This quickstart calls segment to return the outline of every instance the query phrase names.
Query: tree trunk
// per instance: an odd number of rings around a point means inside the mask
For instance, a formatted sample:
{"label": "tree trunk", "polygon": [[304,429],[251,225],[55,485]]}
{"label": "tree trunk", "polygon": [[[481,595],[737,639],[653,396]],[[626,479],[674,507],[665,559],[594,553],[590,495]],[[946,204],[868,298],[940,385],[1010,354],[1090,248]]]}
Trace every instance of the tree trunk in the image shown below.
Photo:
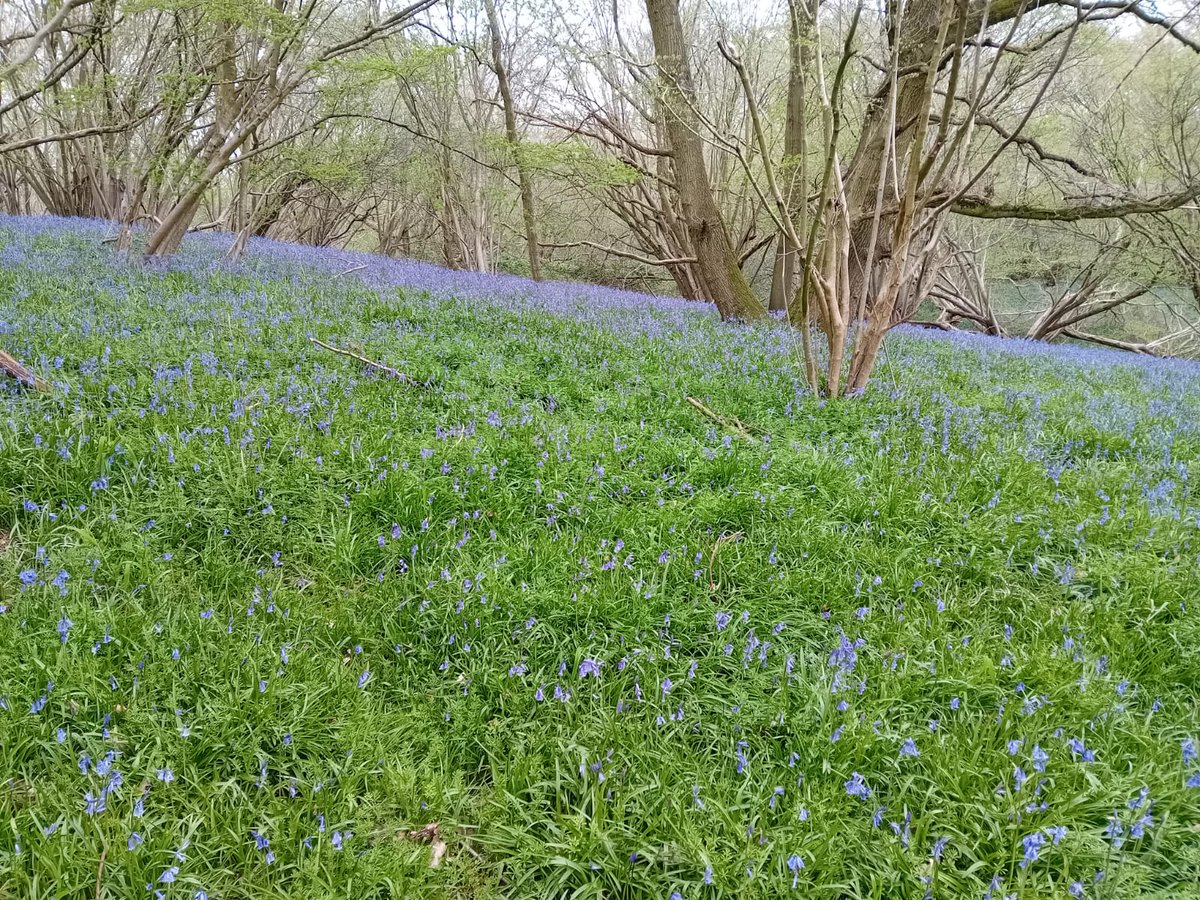
{"label": "tree trunk", "polygon": [[[861,240],[864,225],[867,233],[866,266],[858,271],[862,282],[858,311],[868,313],[862,331],[856,338],[847,388],[851,393],[865,389],[886,333],[892,326],[892,318],[901,289],[911,278],[910,253],[921,189],[923,153],[931,115],[930,108],[949,23],[946,0],[925,0],[924,4],[911,7],[908,15],[922,14],[916,25],[938,26],[934,40],[912,48],[913,57],[922,59],[923,69],[899,81],[894,144],[889,140],[893,127],[886,111],[882,115],[887,130],[881,146],[895,148],[893,162],[903,186],[897,211],[887,219],[887,245],[881,248],[873,218],[865,218],[858,229],[851,228],[852,240]],[[879,249],[884,249],[888,258],[881,289],[866,296],[873,282],[872,260],[879,261]],[[875,199],[871,206],[872,217],[880,216],[880,197],[887,182],[885,174],[877,184]],[[904,45],[898,57],[902,71],[907,71]],[[861,203],[865,197],[860,192],[855,198]],[[901,134],[907,145],[902,153]]]}
{"label": "tree trunk", "polygon": [[490,27],[492,60],[502,101],[507,141],[516,163],[531,278],[541,281],[540,249],[537,232],[532,181],[527,163],[519,144],[520,139],[517,128],[515,110],[506,68],[503,59],[503,45],[494,0],[485,0],[484,4]]}
{"label": "tree trunk", "polygon": [[662,112],[671,145],[675,179],[687,231],[698,261],[697,267],[722,320],[747,321],[763,317],[765,310],[752,292],[739,264],[711,190],[703,157],[703,147],[696,107],[696,98],[685,45],[678,0],[645,0],[654,44],[657,65],[661,76]]}
{"label": "tree trunk", "polygon": [[[801,0],[792,0],[789,4],[790,21],[789,34],[789,74],[784,139],[784,193],[797,235],[806,235],[808,231],[806,194],[808,182],[807,173],[806,71],[809,64],[806,42],[811,39],[811,22]],[[770,312],[783,312],[787,309],[795,288],[799,250],[782,231],[778,235],[769,305]]]}

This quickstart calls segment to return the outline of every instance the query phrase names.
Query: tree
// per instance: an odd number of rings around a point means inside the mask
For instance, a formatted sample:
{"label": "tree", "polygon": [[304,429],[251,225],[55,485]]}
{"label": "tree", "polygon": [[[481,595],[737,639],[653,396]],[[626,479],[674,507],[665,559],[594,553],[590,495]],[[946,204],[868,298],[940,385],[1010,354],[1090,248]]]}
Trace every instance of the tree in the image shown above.
{"label": "tree", "polygon": [[484,0],[489,26],[491,55],[503,108],[506,138],[515,159],[518,176],[526,243],[531,277],[535,280],[541,280],[540,248],[538,240],[532,181],[527,160],[523,156],[517,125],[515,108],[505,62],[502,37],[494,0]]}
{"label": "tree", "polygon": [[[804,264],[796,302],[791,305],[792,320],[805,329],[811,305],[829,346],[823,378],[810,344],[805,342],[806,368],[812,388],[833,396],[861,391],[867,383],[888,329],[909,317],[936,278],[947,219],[952,212],[982,216],[1062,219],[1102,218],[1176,208],[1200,194],[1195,183],[1145,199],[1065,204],[1049,210],[1031,206],[1007,206],[972,190],[986,181],[997,159],[1009,148],[1029,145],[1022,131],[1055,85],[1083,25],[1131,14],[1192,46],[1178,26],[1139,4],[1048,2],[1027,4],[1013,0],[911,0],[886,6],[883,17],[866,19],[863,3],[858,3],[843,31],[840,51],[828,62],[830,7],[806,7],[816,26],[815,69],[822,130],[821,175],[807,236],[796,231],[795,210],[780,186],[761,115],[747,71],[731,47],[722,45],[724,56],[739,75],[754,124],[753,145],[741,144],[710,128],[711,138],[739,157],[749,176],[755,151],[762,169],[761,183],[751,178],[785,239],[801,249]],[[886,61],[873,63],[879,73],[847,162],[842,155],[846,119],[843,92],[849,68],[864,55],[856,47],[863,25],[878,27]],[[979,140],[984,121],[998,139]]]}
{"label": "tree", "polygon": [[677,0],[645,0],[653,38],[659,76],[660,108],[671,147],[672,172],[680,199],[682,216],[695,253],[706,291],[724,320],[746,321],[761,318],[764,308],[754,296],[740,268],[740,262],[732,247],[720,212],[713,198],[703,157],[695,95]]}
{"label": "tree", "polygon": [[348,23],[348,36],[337,36],[327,41],[316,40],[330,29],[337,6],[321,6],[317,0],[304,0],[294,13],[288,11],[285,0],[274,0],[273,7],[250,7],[251,16],[227,15],[221,7],[214,8],[212,17],[218,33],[219,53],[216,66],[217,98],[210,124],[205,128],[194,155],[196,172],[162,217],[158,228],[149,236],[144,252],[146,256],[167,255],[177,248],[192,221],[205,191],[235,160],[236,155],[276,111],[304,85],[313,82],[325,66],[408,25],[416,15],[436,4],[437,0],[419,0],[376,21],[369,18],[359,24]]}
{"label": "tree", "polygon": [[[783,151],[780,167],[784,201],[790,218],[796,225],[796,233],[803,236],[807,231],[808,143],[807,98],[809,73],[811,66],[812,21],[805,0],[788,0],[788,70]],[[800,247],[793,244],[787,232],[782,230],[778,234],[768,309],[773,312],[785,312],[793,294],[800,260]]]}

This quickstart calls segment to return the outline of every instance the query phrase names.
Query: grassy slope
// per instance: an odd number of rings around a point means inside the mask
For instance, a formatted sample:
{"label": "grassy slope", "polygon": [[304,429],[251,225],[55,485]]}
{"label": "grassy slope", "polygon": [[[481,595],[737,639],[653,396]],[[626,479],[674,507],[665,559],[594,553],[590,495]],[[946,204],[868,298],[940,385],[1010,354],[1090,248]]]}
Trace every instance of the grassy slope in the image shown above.
{"label": "grassy slope", "polygon": [[[197,238],[167,271],[115,263],[96,224],[0,219],[0,341],[65,388],[52,399],[0,392],[0,605],[0,897],[95,897],[97,876],[110,896],[189,897],[339,896],[714,897],[818,896],[981,897],[995,875],[1022,897],[1065,897],[1074,881],[1087,897],[1188,896],[1200,890],[1200,797],[1181,743],[1199,732],[1200,648],[1196,470],[1200,449],[1200,367],[900,333],[868,397],[828,407],[802,395],[792,341],[782,329],[725,329],[699,309],[576,288],[475,281],[450,297],[388,287],[386,281],[440,282],[376,264],[363,283],[334,275],[357,260],[263,245],[240,267],[220,264],[221,239]],[[433,384],[409,389],[310,345],[308,335],[354,345]],[[687,394],[764,428],[770,441],[755,444],[721,432],[683,401]],[[437,821],[450,849],[440,868],[403,831]],[[1115,810],[1125,824],[1152,818],[1117,849],[1104,830]],[[583,660],[602,661],[598,677],[579,677]],[[858,772],[872,794],[850,796]],[[1067,827],[1057,847],[1044,828]],[[107,806],[89,815],[86,792]]]}

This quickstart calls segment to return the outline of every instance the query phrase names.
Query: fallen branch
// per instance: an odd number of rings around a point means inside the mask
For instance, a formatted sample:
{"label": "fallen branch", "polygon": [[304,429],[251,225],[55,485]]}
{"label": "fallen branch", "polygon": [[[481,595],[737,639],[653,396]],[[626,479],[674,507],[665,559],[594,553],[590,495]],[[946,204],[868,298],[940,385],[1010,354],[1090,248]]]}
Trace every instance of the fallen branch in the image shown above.
{"label": "fallen branch", "polygon": [[1090,333],[1073,328],[1064,328],[1061,333],[1066,336],[1078,340],[1093,343],[1105,347],[1122,350],[1144,355],[1157,356],[1158,354],[1151,344],[1129,342]]}
{"label": "fallen branch", "polygon": [[40,392],[49,392],[53,389],[49,384],[27,368],[5,351],[0,350],[0,370],[17,381]]}
{"label": "fallen branch", "polygon": [[756,429],[734,416],[724,416],[711,409],[694,397],[685,396],[687,402],[708,418],[728,429],[734,431],[749,440],[753,441],[757,439],[753,433]]}
{"label": "fallen branch", "polygon": [[446,854],[448,847],[440,831],[439,823],[435,821],[415,830],[402,830],[394,834],[397,839],[407,841],[430,844],[431,849],[429,868],[439,868]]}
{"label": "fallen branch", "polygon": [[375,371],[414,387],[427,388],[428,382],[420,382],[408,375],[396,369],[379,362],[370,359],[353,351],[328,344],[312,336],[309,340],[316,345],[333,353],[353,359],[359,362],[370,370]]}
{"label": "fallen branch", "polygon": [[335,277],[342,277],[363,269],[367,268],[369,264],[363,264],[354,266],[338,273]]}

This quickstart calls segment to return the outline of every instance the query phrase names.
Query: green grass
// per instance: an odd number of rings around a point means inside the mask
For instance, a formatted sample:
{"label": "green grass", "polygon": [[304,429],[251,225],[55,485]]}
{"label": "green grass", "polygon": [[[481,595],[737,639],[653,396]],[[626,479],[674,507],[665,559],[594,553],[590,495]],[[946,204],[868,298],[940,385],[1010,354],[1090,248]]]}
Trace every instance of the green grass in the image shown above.
{"label": "green grass", "polygon": [[[0,898],[135,897],[307,897],[776,897],[901,897],[982,897],[995,876],[1020,897],[1130,898],[1200,896],[1200,788],[1188,787],[1183,741],[1200,737],[1200,575],[1195,478],[1200,457],[1200,368],[898,332],[867,396],[827,405],[804,395],[792,338],[780,328],[727,329],[693,308],[589,305],[561,287],[536,296],[454,297],[362,284],[258,250],[243,266],[220,265],[221,239],[196,239],[168,272],[113,260],[96,225],[1,220],[0,343],[59,386],[45,398],[5,385],[0,397],[0,698]],[[353,347],[430,383],[424,390],[366,374],[355,362],[315,348],[308,336]],[[687,395],[763,429],[762,442],[726,433],[686,404]],[[1114,811],[1126,825],[1150,813],[1143,835],[1115,845],[1105,832]],[[448,850],[432,869],[429,846],[407,835],[435,821]],[[851,672],[836,665],[840,634],[860,643]],[[1021,867],[1025,838],[1043,834],[1039,859]],[[94,815],[84,805],[111,783],[113,769],[123,776]],[[855,772],[871,787],[866,801],[846,791]],[[580,678],[583,660],[603,661],[598,677]],[[1043,773],[1034,770],[1034,745],[1050,754]],[[1056,846],[1044,829],[1068,829]]]}

